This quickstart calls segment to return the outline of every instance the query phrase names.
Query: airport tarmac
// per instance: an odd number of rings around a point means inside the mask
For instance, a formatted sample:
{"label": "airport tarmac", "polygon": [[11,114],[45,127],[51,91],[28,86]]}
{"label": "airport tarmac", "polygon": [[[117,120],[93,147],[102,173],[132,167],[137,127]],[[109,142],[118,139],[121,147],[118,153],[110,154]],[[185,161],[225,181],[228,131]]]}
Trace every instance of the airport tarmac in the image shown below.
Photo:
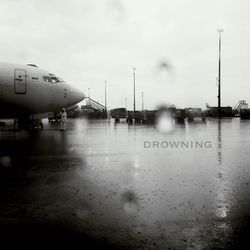
{"label": "airport tarmac", "polygon": [[250,122],[234,118],[221,120],[209,119],[205,122],[196,122],[184,125],[177,125],[171,133],[163,134],[150,125],[128,125],[124,123],[116,124],[102,120],[69,119],[67,131],[59,131],[57,125],[44,124],[44,130],[31,132],[20,131],[16,132],[8,128],[0,130],[0,182],[1,190],[0,219],[1,241],[11,245],[18,243],[20,246],[33,247],[67,246],[72,247],[80,244],[80,249],[89,249],[95,247],[102,249],[235,249],[248,242],[250,223],[250,169],[249,165],[250,135]]}

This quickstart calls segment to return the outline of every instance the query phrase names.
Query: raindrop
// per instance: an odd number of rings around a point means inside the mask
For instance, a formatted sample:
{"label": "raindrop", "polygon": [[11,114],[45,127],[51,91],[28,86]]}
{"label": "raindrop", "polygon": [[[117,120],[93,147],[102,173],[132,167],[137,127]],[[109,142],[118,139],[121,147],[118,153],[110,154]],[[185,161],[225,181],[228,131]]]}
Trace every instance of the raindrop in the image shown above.
{"label": "raindrop", "polygon": [[165,61],[162,61],[160,62],[158,67],[160,71],[161,70],[164,71],[164,70],[169,71],[173,70],[172,69],[172,67],[169,62],[168,62],[164,60]]}
{"label": "raindrop", "polygon": [[87,219],[85,218],[89,217],[91,210],[90,206],[86,203],[82,203],[77,209],[76,213],[79,218],[82,219]]}
{"label": "raindrop", "polygon": [[172,113],[169,108],[165,107],[161,108],[160,108],[156,115],[156,127],[159,132],[164,133],[169,133],[173,131],[175,125]]}
{"label": "raindrop", "polygon": [[122,194],[122,199],[123,207],[126,213],[131,214],[135,213],[138,208],[138,199],[134,192],[129,190],[127,191]]}
{"label": "raindrop", "polygon": [[8,156],[2,156],[4,157],[0,157],[0,166],[2,166],[6,168],[9,168],[11,165],[11,158]]}

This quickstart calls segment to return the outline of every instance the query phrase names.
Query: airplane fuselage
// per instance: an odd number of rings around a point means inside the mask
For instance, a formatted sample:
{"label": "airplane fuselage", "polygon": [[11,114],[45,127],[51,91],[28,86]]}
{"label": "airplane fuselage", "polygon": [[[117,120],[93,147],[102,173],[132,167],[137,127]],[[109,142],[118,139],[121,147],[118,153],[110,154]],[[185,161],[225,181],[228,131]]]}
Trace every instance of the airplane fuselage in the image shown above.
{"label": "airplane fuselage", "polygon": [[62,107],[69,107],[79,102],[85,98],[84,94],[77,89],[71,86],[53,74],[43,70],[34,65],[24,65],[0,63],[0,118],[17,118],[25,116],[30,116],[38,114],[46,114],[60,111]]}

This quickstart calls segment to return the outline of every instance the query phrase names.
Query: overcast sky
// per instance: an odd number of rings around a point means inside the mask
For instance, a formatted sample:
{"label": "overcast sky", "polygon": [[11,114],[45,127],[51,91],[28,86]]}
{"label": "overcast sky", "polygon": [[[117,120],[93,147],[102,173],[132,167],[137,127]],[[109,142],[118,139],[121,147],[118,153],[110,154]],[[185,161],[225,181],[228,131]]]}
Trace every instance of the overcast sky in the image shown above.
{"label": "overcast sky", "polygon": [[178,107],[197,106],[205,108],[205,103],[212,105],[217,105],[217,90],[216,79],[218,72],[218,37],[217,28],[222,27],[226,30],[222,35],[222,106],[229,105],[233,106],[241,99],[245,99],[250,102],[250,0],[124,0],[0,0],[0,53],[2,62],[33,63],[44,69],[56,74],[69,83],[80,88],[87,94],[90,87],[92,98],[104,104],[104,81],[107,80],[108,106],[111,108],[125,106],[125,98],[128,98],[128,108],[132,108],[133,102],[133,66],[136,66],[136,84],[137,108],[141,110],[141,91],[145,93],[145,108],[151,109],[162,103],[169,103],[174,104]]}

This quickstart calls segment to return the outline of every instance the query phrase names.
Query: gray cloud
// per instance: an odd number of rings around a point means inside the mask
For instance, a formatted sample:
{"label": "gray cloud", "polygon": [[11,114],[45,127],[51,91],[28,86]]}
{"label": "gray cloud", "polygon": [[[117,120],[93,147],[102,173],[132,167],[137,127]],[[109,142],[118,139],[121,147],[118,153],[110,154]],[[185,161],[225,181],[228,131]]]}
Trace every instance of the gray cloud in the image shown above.
{"label": "gray cloud", "polygon": [[[132,109],[132,67],[136,65],[138,108],[140,107],[140,92],[145,91],[145,108],[155,108],[160,102],[173,103],[179,106],[203,106],[207,102],[212,105],[216,105],[216,86],[218,47],[217,27],[221,25],[226,29],[223,34],[222,63],[222,105],[233,105],[240,99],[248,99],[250,77],[248,73],[250,62],[250,17],[248,13],[250,5],[249,1],[241,0],[236,1],[232,0],[191,0],[183,1],[157,0],[153,1],[133,0],[88,0],[74,0],[70,1],[56,0],[43,1],[39,0],[0,0],[0,46],[1,62],[35,63],[41,67],[57,74],[69,82],[85,91],[90,87],[92,97],[100,101],[104,100],[104,80],[109,81],[108,92],[109,107],[120,106],[122,99],[128,98],[128,106]],[[174,71],[174,76],[156,74],[155,67],[161,63],[163,58],[169,60]]]}

